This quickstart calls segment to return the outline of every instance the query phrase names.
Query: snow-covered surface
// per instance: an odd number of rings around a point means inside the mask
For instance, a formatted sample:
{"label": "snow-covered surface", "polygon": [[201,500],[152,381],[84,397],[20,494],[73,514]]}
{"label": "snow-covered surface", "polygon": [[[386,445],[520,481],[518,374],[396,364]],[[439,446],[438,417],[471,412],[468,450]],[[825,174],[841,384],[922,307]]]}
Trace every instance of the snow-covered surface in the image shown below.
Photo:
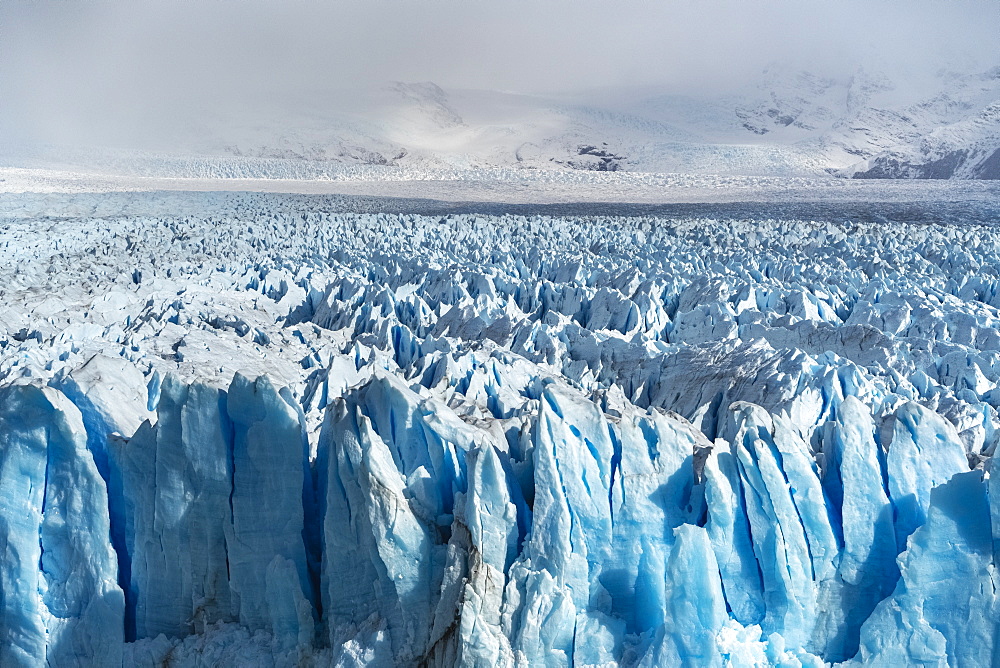
{"label": "snow-covered surface", "polygon": [[[497,169],[407,169],[379,166],[338,166],[335,171],[298,178],[175,178],[66,171],[43,168],[0,167],[0,215],[22,218],[37,217],[157,213],[165,207],[172,212],[203,212],[232,206],[230,199],[246,192],[281,194],[334,196],[329,202],[306,204],[334,211],[364,211],[433,213],[446,212],[571,212],[578,215],[599,212],[664,212],[654,205],[686,204],[757,203],[742,214],[760,217],[814,217],[837,220],[869,219],[907,207],[897,218],[905,223],[937,220],[994,222],[1000,215],[1000,184],[994,181],[913,181],[855,180],[826,177],[774,177],[683,174]],[[267,205],[286,209],[298,205],[296,198],[270,198]],[[645,205],[649,208],[603,206],[593,209],[593,205]]]}
{"label": "snow-covered surface", "polygon": [[[930,188],[820,180],[676,178],[675,184],[637,181],[649,200],[600,195],[638,176],[590,175],[547,200],[500,178],[490,200],[488,179],[434,182],[443,201],[428,201],[427,181],[344,182],[367,190],[290,195],[240,192],[144,192],[127,184],[70,191],[52,175],[8,170],[0,208],[0,581],[0,644],[4,665],[210,666],[569,665],[990,665],[998,646],[994,619],[1000,490],[989,469],[1000,435],[1000,241],[995,190],[985,184],[944,184]],[[635,203],[631,216],[587,215],[586,199]],[[585,202],[555,217],[496,202]],[[700,208],[644,213],[638,202],[713,202]],[[45,193],[24,184],[53,183]]]}
{"label": "snow-covered surface", "polygon": [[297,104],[278,96],[225,110],[196,108],[174,114],[168,123],[152,121],[143,138],[113,139],[94,146],[28,144],[8,136],[0,146],[0,166],[165,178],[339,179],[346,167],[364,167],[367,174],[463,171],[467,170],[674,173],[741,176],[844,176],[1000,179],[1000,68],[960,73],[945,68],[916,85],[906,77],[861,69],[847,77],[833,78],[774,66],[724,95],[690,97],[665,89],[612,89],[545,97],[495,91],[445,90],[432,83],[393,83],[380,87],[316,93],[307,104]]}

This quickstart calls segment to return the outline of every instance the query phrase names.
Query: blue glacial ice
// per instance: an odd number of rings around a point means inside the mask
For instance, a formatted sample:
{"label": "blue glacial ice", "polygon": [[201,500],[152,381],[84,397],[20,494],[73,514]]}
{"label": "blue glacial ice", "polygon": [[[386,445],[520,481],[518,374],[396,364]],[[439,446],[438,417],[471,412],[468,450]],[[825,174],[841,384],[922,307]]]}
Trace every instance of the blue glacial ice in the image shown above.
{"label": "blue glacial ice", "polygon": [[86,446],[87,437],[79,410],[61,393],[50,388],[15,384],[0,389],[0,504],[0,543],[4,562],[0,575],[0,610],[4,619],[0,629],[0,664],[14,666],[56,665],[61,666],[122,665],[124,596],[117,583],[118,563],[109,541],[109,517],[106,487]]}
{"label": "blue glacial ice", "polygon": [[179,216],[166,211],[77,218],[58,233],[58,254],[15,216],[4,230],[0,253],[37,254],[36,262],[4,278],[0,365],[0,664],[18,666],[649,666],[1000,665],[995,572],[1000,561],[1000,478],[992,459],[1000,437],[1000,234],[989,227],[876,225],[799,222],[329,213],[330,202],[243,196],[207,201],[208,213]]}

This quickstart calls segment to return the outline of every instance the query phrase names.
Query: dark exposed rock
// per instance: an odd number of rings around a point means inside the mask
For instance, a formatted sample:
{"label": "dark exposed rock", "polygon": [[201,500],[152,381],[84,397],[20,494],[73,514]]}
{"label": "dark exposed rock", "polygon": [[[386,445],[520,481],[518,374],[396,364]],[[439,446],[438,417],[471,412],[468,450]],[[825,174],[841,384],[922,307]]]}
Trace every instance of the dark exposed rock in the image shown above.
{"label": "dark exposed rock", "polygon": [[887,156],[883,156],[876,158],[870,162],[870,168],[865,171],[855,173],[853,179],[948,179],[953,177],[957,169],[965,163],[969,153],[965,150],[957,150],[945,154],[941,158],[923,163],[912,163]]}
{"label": "dark exposed rock", "polygon": [[[577,147],[577,155],[584,159],[559,160],[551,159],[555,163],[579,170],[592,171],[621,171],[624,167],[621,162],[628,160],[626,156],[614,154],[606,148],[599,148],[593,145],[582,144]],[[603,146],[608,146],[605,142]]]}
{"label": "dark exposed rock", "polygon": [[982,161],[977,161],[981,153],[959,149],[944,154],[942,157],[922,163],[913,163],[890,156],[880,156],[869,162],[869,169],[855,173],[852,178],[861,179],[936,179],[969,178],[985,180],[1000,180],[1000,148],[994,151]]}
{"label": "dark exposed rock", "polygon": [[1000,180],[1000,147],[978,166],[976,173],[976,178],[986,180]]}

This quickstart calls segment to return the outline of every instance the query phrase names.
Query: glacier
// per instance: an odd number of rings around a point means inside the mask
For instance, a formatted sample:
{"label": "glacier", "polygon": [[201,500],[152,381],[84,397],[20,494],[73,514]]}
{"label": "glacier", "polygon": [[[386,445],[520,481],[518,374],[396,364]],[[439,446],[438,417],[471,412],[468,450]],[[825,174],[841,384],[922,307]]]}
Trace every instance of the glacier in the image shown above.
{"label": "glacier", "polygon": [[2,195],[0,234],[0,664],[15,666],[822,666],[1000,666],[996,571],[1000,560],[1000,475],[993,472],[1000,423],[1000,231],[984,222],[918,223],[739,216],[739,204],[718,209],[725,216],[481,213],[475,210],[390,212],[380,199],[225,193]]}

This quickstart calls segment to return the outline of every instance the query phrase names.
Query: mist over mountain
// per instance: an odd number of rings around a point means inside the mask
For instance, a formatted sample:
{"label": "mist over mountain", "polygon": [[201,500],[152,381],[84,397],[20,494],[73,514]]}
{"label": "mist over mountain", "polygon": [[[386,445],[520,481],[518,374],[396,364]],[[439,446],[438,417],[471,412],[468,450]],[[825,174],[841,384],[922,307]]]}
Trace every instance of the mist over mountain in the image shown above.
{"label": "mist over mountain", "polygon": [[998,170],[1000,73],[1000,10],[986,2],[849,3],[736,2],[631,4],[616,9],[589,0],[583,3],[516,4],[502,8],[443,2],[394,6],[350,2],[331,5],[316,2],[216,4],[170,3],[7,4],[1,7],[0,84],[6,92],[0,115],[0,154],[8,165],[131,163],[155,154],[419,167],[484,167],[767,175],[995,178]]}

